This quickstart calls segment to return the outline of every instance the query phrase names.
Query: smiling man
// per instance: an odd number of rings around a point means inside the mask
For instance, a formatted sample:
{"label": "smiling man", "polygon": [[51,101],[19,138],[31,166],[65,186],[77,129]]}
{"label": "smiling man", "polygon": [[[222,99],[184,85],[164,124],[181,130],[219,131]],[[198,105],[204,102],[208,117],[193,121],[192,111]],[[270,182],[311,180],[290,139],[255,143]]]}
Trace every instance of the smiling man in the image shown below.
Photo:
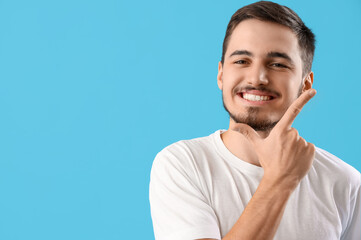
{"label": "smiling man", "polygon": [[288,8],[271,2],[262,1],[241,8],[232,17],[228,25],[223,45],[222,59],[219,63],[217,81],[223,97],[223,104],[230,117],[229,129],[217,131],[206,137],[180,141],[167,147],[157,154],[152,167],[150,186],[150,202],[155,236],[156,240],[191,239],[212,239],[255,240],[275,239],[280,240],[305,239],[309,240],[360,239],[360,173],[352,167],[326,151],[316,147],[302,138],[291,125],[303,107],[317,92],[312,88],[313,76],[311,69],[314,50],[314,35],[294,12]]}

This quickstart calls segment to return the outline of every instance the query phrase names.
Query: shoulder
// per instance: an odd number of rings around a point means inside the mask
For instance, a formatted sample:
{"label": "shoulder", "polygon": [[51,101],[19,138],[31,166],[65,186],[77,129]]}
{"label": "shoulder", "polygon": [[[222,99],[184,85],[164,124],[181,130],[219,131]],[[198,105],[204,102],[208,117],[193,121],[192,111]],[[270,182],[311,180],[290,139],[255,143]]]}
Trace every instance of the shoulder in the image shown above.
{"label": "shoulder", "polygon": [[181,140],[169,145],[160,151],[156,156],[155,161],[164,161],[165,158],[168,161],[175,161],[175,159],[193,159],[197,156],[208,152],[214,150],[214,145],[213,138],[215,133],[208,136],[201,137],[185,140]]}
{"label": "shoulder", "polygon": [[182,140],[169,145],[160,151],[156,156],[153,162],[152,170],[156,169],[161,167],[179,171],[190,172],[199,170],[198,165],[202,165],[201,161],[206,161],[209,157],[215,154],[214,141],[213,143],[214,134],[217,134],[217,132],[208,136],[195,138],[186,140]]}
{"label": "shoulder", "polygon": [[328,177],[333,179],[335,182],[340,181],[345,184],[349,184],[353,187],[360,187],[360,172],[353,167],[336,156],[323,149],[316,147],[315,156],[315,160],[313,166],[316,170],[316,171],[325,173]]}
{"label": "shoulder", "polygon": [[212,135],[209,136],[178,141],[162,149],[156,156],[153,162],[150,174],[150,192],[154,193],[160,189],[167,189],[167,191],[177,192],[181,194],[192,192],[193,195],[197,195],[199,198],[203,198],[206,194],[204,179],[205,174],[209,175],[208,161],[212,155],[209,151],[212,151]]}

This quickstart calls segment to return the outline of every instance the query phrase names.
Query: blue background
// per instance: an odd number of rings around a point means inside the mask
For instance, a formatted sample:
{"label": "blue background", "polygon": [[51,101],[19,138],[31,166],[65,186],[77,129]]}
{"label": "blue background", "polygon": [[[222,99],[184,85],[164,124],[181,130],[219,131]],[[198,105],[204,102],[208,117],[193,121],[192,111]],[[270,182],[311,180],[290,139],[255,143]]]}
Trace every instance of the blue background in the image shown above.
{"label": "blue background", "polygon": [[[228,127],[228,116],[222,106],[221,93],[216,84],[217,66],[221,56],[221,48],[226,26],[231,16],[238,8],[254,1],[170,1],[160,0],[146,1],[84,0],[34,1],[0,0],[0,239],[8,240],[17,239],[154,239],[153,234],[148,196],[149,179],[152,162],[157,152],[175,141],[208,135],[219,129]],[[305,1],[276,1],[294,9],[317,36],[317,46],[313,69],[315,76],[314,86],[319,92],[299,115],[294,125],[303,137],[339,157],[360,171],[360,112],[361,0],[337,1]]]}

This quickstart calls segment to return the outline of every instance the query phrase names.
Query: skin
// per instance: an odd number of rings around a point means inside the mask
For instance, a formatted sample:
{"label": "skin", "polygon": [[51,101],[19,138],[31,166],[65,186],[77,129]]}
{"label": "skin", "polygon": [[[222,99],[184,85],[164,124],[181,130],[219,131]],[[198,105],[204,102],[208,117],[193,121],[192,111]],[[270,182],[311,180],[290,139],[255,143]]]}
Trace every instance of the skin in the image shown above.
{"label": "skin", "polygon": [[[266,121],[275,122],[279,121],[291,104],[298,96],[301,88],[302,92],[311,89],[313,81],[313,73],[311,72],[302,77],[302,61],[297,39],[294,33],[288,28],[278,24],[251,19],[242,22],[237,26],[231,36],[227,50],[225,54],[225,60],[223,65],[219,61],[217,80],[218,85],[223,94],[224,104],[233,115],[242,116],[247,116],[250,108],[257,109],[257,111],[251,115],[258,121]],[[234,131],[238,124],[230,117],[229,129],[221,135],[222,139],[227,147],[234,155],[247,162],[260,166],[259,160],[257,158],[255,152],[251,150],[249,143],[241,135]],[[268,104],[260,106],[245,103],[233,92],[237,89],[247,88],[245,87],[260,88],[265,88],[271,92],[278,94],[278,96]],[[275,52],[284,53],[288,55],[292,61],[292,63],[286,59],[278,57],[266,57],[269,52]],[[252,57],[245,55],[229,56],[237,50],[245,50],[252,53]],[[268,136],[270,130],[266,131],[258,131],[258,134],[263,137]]]}
{"label": "skin", "polygon": [[[262,167],[264,171],[264,175],[255,193],[236,223],[223,239],[244,240],[273,239],[278,227],[289,197],[309,170],[312,164],[315,150],[314,145],[304,140],[291,125],[303,107],[317,92],[312,88],[313,80],[313,72],[302,76],[302,62],[296,36],[289,28],[273,23],[250,19],[242,22],[236,27],[231,37],[225,56],[224,64],[219,63],[217,82],[223,94],[224,104],[228,110],[236,119],[230,118],[229,129],[221,135],[223,141],[227,148],[236,156],[244,161]],[[248,93],[260,95],[273,95],[272,100],[264,102],[247,101],[236,93],[244,89],[254,89]],[[249,126],[267,123],[271,127],[260,130]],[[237,51],[241,54],[231,55]]]}

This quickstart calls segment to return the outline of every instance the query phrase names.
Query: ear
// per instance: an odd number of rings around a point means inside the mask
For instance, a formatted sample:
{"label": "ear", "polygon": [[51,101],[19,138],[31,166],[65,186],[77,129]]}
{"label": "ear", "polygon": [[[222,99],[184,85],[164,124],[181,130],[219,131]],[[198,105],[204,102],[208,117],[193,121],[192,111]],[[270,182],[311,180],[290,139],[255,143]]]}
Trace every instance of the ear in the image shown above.
{"label": "ear", "polygon": [[314,76],[314,74],[312,71],[308,74],[307,75],[303,81],[303,85],[302,92],[306,91],[307,90],[312,88]]}
{"label": "ear", "polygon": [[222,82],[223,73],[223,69],[221,61],[218,63],[218,67],[217,82],[218,86],[221,91],[223,87],[223,80]]}

